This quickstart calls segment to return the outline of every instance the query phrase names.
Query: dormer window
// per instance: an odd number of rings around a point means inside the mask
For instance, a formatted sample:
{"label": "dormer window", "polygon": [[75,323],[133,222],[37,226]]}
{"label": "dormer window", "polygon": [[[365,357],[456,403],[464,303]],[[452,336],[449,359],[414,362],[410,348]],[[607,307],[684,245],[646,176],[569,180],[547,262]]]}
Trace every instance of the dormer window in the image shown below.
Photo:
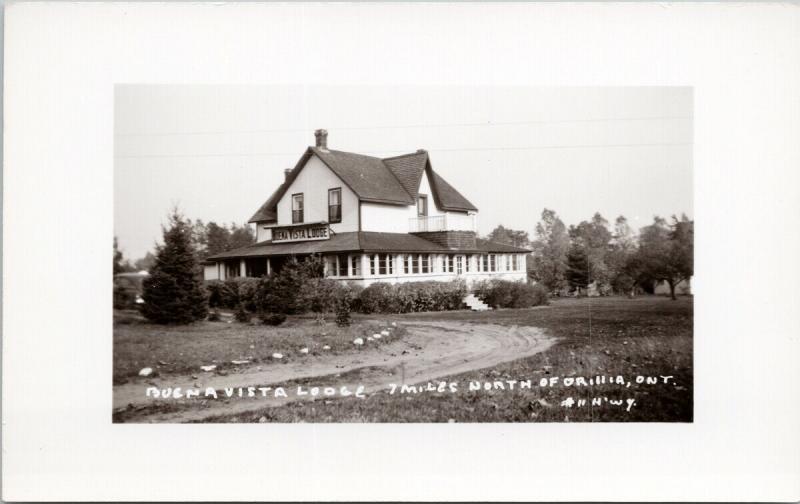
{"label": "dormer window", "polygon": [[341,195],[341,188],[335,188],[333,189],[329,189],[328,194],[328,223],[340,223],[342,220]]}
{"label": "dormer window", "polygon": [[427,195],[419,194],[417,201],[417,208],[419,217],[426,217],[428,214],[428,202]]}
{"label": "dormer window", "polygon": [[292,195],[292,223],[295,224],[304,222],[304,202],[303,193],[301,193]]}

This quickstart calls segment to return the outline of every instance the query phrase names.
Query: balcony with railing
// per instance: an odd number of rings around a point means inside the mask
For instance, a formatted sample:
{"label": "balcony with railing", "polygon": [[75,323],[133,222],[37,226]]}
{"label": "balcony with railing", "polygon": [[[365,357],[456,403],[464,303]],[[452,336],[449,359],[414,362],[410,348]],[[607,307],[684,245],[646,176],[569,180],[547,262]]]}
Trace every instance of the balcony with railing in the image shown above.
{"label": "balcony with railing", "polygon": [[444,214],[435,216],[423,216],[409,219],[409,232],[414,233],[448,231],[476,231],[476,215],[458,214]]}

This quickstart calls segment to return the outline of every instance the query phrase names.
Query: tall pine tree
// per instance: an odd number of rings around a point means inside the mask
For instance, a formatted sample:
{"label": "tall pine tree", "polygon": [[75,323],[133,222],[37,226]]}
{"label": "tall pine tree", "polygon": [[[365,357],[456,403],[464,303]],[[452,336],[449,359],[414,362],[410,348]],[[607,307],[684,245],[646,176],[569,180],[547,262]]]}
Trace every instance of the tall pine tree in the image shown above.
{"label": "tall pine tree", "polygon": [[169,217],[169,225],[163,229],[164,244],[158,247],[155,263],[150,270],[150,276],[144,280],[142,297],[145,303],[141,306],[141,313],[150,321],[161,324],[185,324],[204,319],[208,313],[207,301],[200,279],[196,276],[197,262],[192,244],[192,225],[181,216],[176,208]]}

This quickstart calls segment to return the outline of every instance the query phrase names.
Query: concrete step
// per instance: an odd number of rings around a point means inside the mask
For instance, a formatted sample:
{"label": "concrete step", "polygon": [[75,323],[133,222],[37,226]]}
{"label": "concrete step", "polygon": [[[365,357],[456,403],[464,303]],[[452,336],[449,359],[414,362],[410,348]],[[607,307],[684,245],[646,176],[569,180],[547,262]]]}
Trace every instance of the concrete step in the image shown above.
{"label": "concrete step", "polygon": [[468,307],[474,311],[481,311],[490,310],[491,308],[479,298],[473,294],[470,293],[465,297],[463,301]]}

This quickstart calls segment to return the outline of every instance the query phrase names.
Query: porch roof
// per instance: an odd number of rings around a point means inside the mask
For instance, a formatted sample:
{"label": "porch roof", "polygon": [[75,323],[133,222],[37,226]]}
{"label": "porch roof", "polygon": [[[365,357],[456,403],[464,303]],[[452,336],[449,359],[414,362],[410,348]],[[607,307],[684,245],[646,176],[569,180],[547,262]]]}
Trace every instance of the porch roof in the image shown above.
{"label": "porch roof", "polygon": [[332,235],[330,239],[287,243],[276,243],[265,241],[209,257],[208,261],[238,258],[280,256],[354,252],[432,253],[526,253],[530,250],[477,239],[475,248],[455,250],[447,248],[433,242],[412,234],[400,233],[366,232],[349,232]]}

